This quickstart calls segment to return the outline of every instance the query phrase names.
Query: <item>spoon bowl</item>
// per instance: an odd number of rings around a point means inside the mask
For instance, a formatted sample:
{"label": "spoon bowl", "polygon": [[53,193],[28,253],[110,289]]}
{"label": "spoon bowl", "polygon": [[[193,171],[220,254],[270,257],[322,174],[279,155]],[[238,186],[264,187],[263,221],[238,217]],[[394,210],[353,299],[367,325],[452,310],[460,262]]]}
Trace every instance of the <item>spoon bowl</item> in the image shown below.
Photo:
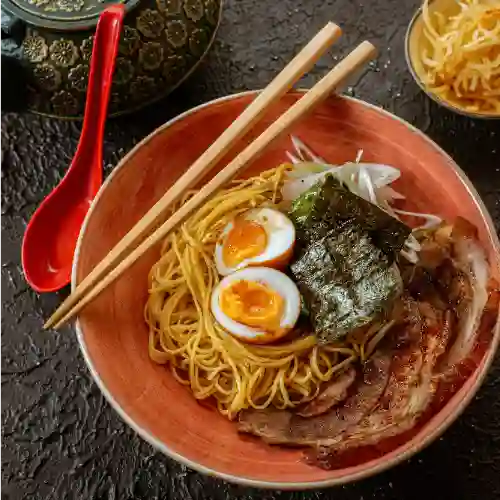
{"label": "spoon bowl", "polygon": [[22,265],[26,279],[32,288],[40,293],[58,290],[68,284],[70,280],[73,256],[80,229],[91,203],[102,183],[102,143],[112,78],[124,14],[124,5],[118,4],[109,7],[102,12],[97,26],[92,55],[84,121],[81,135],[75,156],[65,176],[52,192],[47,196],[31,218],[23,238],[22,251]]}

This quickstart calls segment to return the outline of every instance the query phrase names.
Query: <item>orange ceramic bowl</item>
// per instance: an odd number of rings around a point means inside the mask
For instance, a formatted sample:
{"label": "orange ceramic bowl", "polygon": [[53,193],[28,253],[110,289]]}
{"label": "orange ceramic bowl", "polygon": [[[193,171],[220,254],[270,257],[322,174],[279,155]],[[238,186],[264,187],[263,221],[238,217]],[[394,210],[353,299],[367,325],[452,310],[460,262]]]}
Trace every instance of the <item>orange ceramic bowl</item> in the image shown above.
{"label": "orange ceramic bowl", "polygon": [[[473,368],[465,382],[444,407],[412,435],[377,456],[364,456],[340,469],[327,471],[312,467],[301,461],[301,451],[269,446],[256,439],[238,434],[235,424],[228,421],[212,409],[198,404],[189,391],[172,377],[167,367],[154,364],[148,357],[148,331],[143,319],[143,310],[147,295],[147,277],[150,267],[158,257],[159,249],[153,249],[83,311],[77,325],[78,338],[86,361],[97,383],[110,403],[128,424],[145,439],[167,455],[201,472],[246,485],[282,489],[301,489],[337,485],[372,475],[408,458],[440,435],[464,409],[478,389],[494,356],[499,339],[499,327],[487,333],[487,338],[476,351]],[[332,97],[292,131],[330,162],[339,163],[354,159],[359,149],[363,149],[366,161],[378,161],[401,168],[403,174],[399,187],[411,199],[410,208],[438,214],[451,219],[458,215],[464,216],[476,225],[493,267],[498,270],[499,244],[491,218],[473,186],[449,156],[423,134],[406,123],[382,110],[354,99]],[[74,288],[192,163],[231,123],[252,100],[256,93],[249,92],[217,100],[189,111],[161,127],[136,146],[119,164],[101,189],[88,214],[76,250],[72,283]],[[284,152],[291,144],[287,136],[272,145],[250,169],[250,173],[272,167],[285,160]],[[257,129],[261,130],[299,98],[300,92],[285,97],[264,119]],[[235,144],[232,154],[248,142],[249,137],[241,144]]]}

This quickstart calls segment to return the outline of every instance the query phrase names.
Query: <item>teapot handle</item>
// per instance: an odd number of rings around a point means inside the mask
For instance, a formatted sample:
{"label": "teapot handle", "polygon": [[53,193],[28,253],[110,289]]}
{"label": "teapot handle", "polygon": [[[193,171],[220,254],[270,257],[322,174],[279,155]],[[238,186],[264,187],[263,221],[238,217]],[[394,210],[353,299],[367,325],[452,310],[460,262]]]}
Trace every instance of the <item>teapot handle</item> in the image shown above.
{"label": "teapot handle", "polygon": [[13,39],[17,41],[22,40],[24,33],[24,22],[19,19],[11,14],[0,8],[0,40],[4,39],[9,38]]}
{"label": "teapot handle", "polygon": [[22,63],[22,43],[26,28],[24,21],[9,13],[2,7],[1,12],[1,81],[2,111],[7,112],[15,111],[16,112],[24,110],[27,107],[29,78],[28,73]]}

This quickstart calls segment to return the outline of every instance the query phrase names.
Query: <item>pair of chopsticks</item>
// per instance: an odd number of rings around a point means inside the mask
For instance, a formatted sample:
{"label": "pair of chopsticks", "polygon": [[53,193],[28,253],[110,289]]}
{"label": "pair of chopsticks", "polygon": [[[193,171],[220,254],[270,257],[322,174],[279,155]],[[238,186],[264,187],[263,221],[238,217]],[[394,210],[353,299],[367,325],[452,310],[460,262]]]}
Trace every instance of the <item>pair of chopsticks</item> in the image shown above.
{"label": "pair of chopsticks", "polygon": [[239,174],[248,163],[256,159],[269,144],[292,126],[326,98],[351,75],[376,56],[376,49],[371,43],[364,41],[327,74],[215,176],[195,195],[152,233],[153,228],[160,218],[172,204],[177,201],[222,159],[229,149],[248,132],[272,105],[276,103],[305,73],[309,71],[323,54],[341,36],[341,29],[333,23],[328,23],[254,100],[231,125],[192,165],[189,169],[81,282],[45,324],[44,328],[59,328],[73,317],[102,291],[119,277],[146,252],[176,228],[221,187]]}

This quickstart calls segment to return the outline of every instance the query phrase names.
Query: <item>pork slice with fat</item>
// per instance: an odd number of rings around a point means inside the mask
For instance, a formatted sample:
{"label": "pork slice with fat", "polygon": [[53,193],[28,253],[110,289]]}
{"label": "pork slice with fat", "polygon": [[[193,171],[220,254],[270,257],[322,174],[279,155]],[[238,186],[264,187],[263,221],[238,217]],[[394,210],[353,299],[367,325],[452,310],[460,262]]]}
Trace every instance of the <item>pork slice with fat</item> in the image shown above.
{"label": "pork slice with fat", "polygon": [[355,384],[353,394],[345,400],[344,404],[321,415],[309,418],[304,418],[292,412],[274,409],[258,410],[244,410],[240,415],[238,431],[257,435],[270,444],[283,444],[293,446],[313,446],[320,440],[334,437],[341,433],[350,426],[356,424],[376,406],[386,387],[389,377],[391,358],[389,354],[382,352],[377,352],[365,365],[362,376]]}
{"label": "pork slice with fat", "polygon": [[296,412],[298,416],[309,418],[323,414],[346,399],[350,388],[354,382],[356,377],[356,371],[354,367],[350,367],[335,379],[326,384],[326,385],[318,395],[317,397]]}
{"label": "pork slice with fat", "polygon": [[386,390],[374,412],[367,416],[334,440],[320,441],[306,456],[308,462],[327,469],[334,467],[339,454],[349,449],[373,445],[408,431],[414,427],[431,402],[439,379],[435,372],[438,361],[445,351],[452,334],[452,312],[446,311],[439,325],[432,323],[426,323],[426,330],[419,345],[414,344],[398,355],[393,365]]}

